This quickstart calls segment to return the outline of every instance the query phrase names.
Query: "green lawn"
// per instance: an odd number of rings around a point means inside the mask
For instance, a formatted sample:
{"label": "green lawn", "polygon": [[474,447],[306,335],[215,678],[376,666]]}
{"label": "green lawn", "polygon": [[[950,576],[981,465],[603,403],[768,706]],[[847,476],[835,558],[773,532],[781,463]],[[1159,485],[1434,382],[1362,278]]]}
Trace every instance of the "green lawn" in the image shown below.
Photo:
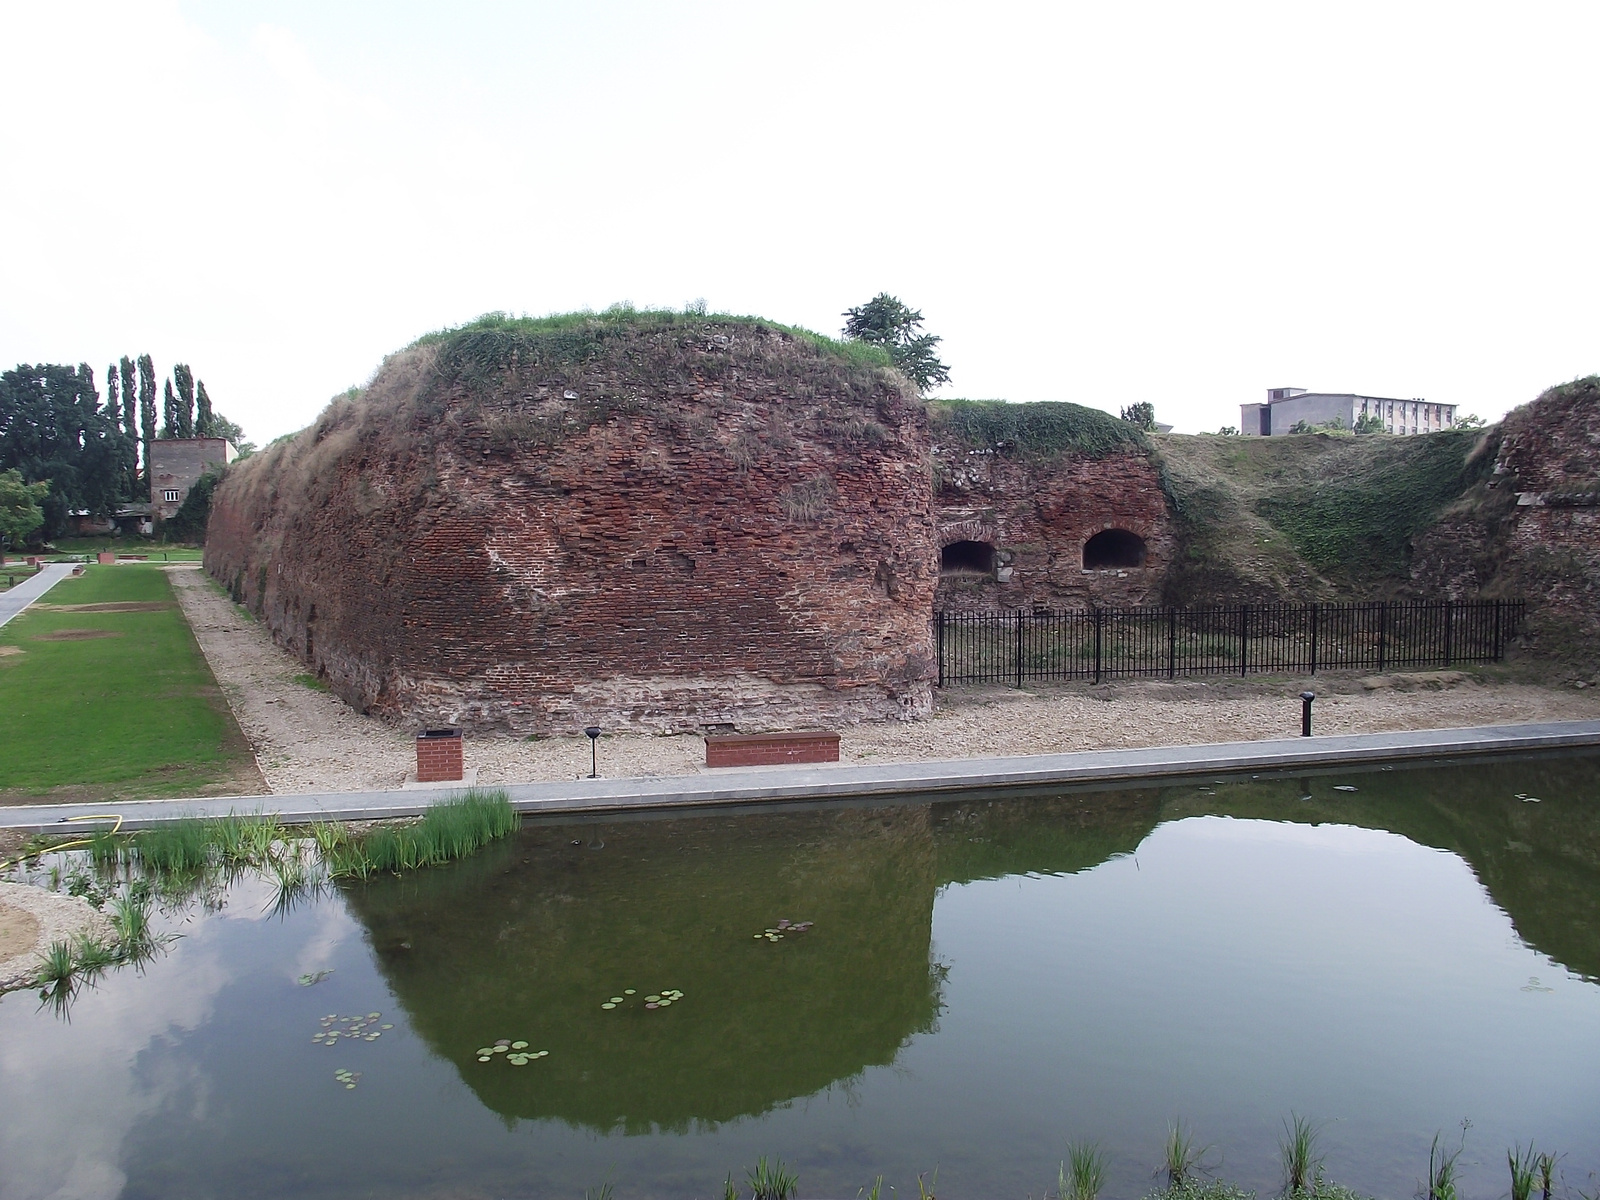
{"label": "green lawn", "polygon": [[[62,580],[36,604],[0,631],[0,801],[15,802],[29,798],[96,799],[261,791],[261,781],[248,745],[233,719],[174,596],[166,574],[155,566],[90,566],[82,577]],[[89,611],[39,607],[129,602],[154,606],[142,611]]]}
{"label": "green lawn", "polygon": [[189,545],[173,544],[132,537],[113,537],[107,536],[53,538],[49,544],[54,547],[54,552],[42,556],[48,559],[96,554],[102,550],[129,555],[147,555],[152,562],[199,561],[203,556],[203,548]]}

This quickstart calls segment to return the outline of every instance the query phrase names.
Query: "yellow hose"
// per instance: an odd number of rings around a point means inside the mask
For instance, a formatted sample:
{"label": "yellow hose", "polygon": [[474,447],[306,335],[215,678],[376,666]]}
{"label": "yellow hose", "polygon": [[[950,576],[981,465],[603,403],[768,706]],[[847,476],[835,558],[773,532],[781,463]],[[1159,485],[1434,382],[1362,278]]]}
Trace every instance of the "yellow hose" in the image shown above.
{"label": "yellow hose", "polygon": [[[52,853],[92,844],[93,838],[85,838],[49,847],[43,850],[23,853],[5,861],[0,868],[8,868],[29,857],[44,853]],[[115,822],[108,832],[114,834],[119,831],[124,818],[122,814],[92,814],[65,818],[62,823],[98,820],[109,820]]]}

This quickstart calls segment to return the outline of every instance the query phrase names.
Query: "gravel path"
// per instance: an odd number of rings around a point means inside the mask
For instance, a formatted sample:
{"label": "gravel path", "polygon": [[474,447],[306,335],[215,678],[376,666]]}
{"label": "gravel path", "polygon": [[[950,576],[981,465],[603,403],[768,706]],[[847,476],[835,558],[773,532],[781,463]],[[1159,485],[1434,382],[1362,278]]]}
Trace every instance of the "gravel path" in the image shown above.
{"label": "gravel path", "polygon": [[[1299,734],[1299,691],[1309,683],[1317,692],[1315,729],[1327,734],[1600,718],[1600,688],[1559,689],[1485,680],[1463,672],[1425,672],[1373,678],[1269,679],[1124,683],[1018,692],[1010,689],[953,691],[941,697],[939,710],[927,721],[869,723],[841,730],[841,758],[852,762],[885,762],[1250,740]],[[398,787],[415,764],[411,735],[354,712],[333,696],[295,681],[306,669],[196,569],[170,568],[176,594],[273,792],[340,791]],[[464,748],[467,765],[478,769],[480,785],[556,780],[589,774],[589,743],[582,737],[538,740],[471,739]],[[704,768],[704,743],[698,736],[604,735],[599,744],[599,771],[610,778],[688,774]]]}

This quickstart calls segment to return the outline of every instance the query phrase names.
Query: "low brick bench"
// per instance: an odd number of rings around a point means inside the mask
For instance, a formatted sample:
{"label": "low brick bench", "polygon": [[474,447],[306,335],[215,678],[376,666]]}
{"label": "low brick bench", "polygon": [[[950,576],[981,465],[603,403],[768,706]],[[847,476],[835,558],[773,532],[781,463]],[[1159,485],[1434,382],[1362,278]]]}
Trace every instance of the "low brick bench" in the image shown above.
{"label": "low brick bench", "polygon": [[830,762],[839,762],[839,734],[824,732],[786,732],[773,734],[719,735],[706,737],[706,767],[725,767]]}

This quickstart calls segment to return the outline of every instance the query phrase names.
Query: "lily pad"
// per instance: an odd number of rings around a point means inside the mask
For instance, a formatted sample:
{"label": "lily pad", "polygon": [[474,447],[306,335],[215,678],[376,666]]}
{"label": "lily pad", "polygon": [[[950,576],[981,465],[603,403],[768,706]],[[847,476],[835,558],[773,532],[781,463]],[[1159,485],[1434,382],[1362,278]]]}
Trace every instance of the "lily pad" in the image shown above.
{"label": "lily pad", "polygon": [[601,1005],[602,1010],[613,1010],[618,1006],[614,1003],[610,1002],[606,1002]]}
{"label": "lily pad", "polygon": [[646,1003],[658,1003],[661,998],[659,995],[651,995],[646,997]]}
{"label": "lily pad", "polygon": [[632,995],[636,994],[636,990],[629,988],[624,990],[624,995]]}
{"label": "lily pad", "polygon": [[619,1004],[623,1003],[623,996],[614,996],[609,999],[612,1004]]}
{"label": "lily pad", "polygon": [[509,1047],[511,1043],[510,1039],[498,1039],[493,1043],[496,1048],[504,1048]]}
{"label": "lily pad", "polygon": [[486,1055],[481,1055],[476,1059],[481,1063],[487,1063],[492,1061],[492,1056]]}
{"label": "lily pad", "polygon": [[516,1051],[521,1051],[527,1048],[529,1044],[527,1041],[521,1040],[511,1042],[511,1048]]}
{"label": "lily pad", "polygon": [[644,1007],[647,1009],[656,1009],[659,1007],[658,1003],[646,1002]]}

